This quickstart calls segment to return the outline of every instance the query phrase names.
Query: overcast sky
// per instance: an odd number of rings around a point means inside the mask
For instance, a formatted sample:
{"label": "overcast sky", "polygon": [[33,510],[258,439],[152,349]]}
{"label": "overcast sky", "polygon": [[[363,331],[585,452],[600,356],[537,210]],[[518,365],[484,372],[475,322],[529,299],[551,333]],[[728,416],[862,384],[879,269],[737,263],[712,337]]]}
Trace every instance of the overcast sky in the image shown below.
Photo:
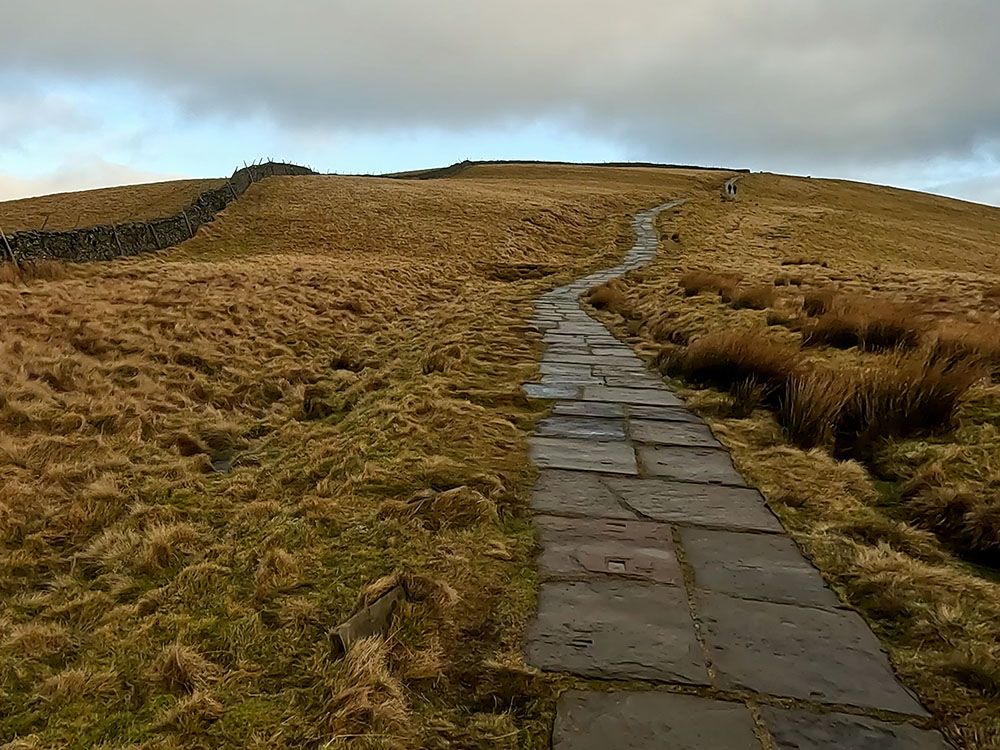
{"label": "overcast sky", "polygon": [[0,45],[0,198],[172,177],[223,175],[244,161],[269,156],[311,165],[321,171],[364,173],[442,165],[464,159],[644,160],[704,164],[882,182],[1000,205],[1000,0],[397,0],[147,0],[3,0]]}

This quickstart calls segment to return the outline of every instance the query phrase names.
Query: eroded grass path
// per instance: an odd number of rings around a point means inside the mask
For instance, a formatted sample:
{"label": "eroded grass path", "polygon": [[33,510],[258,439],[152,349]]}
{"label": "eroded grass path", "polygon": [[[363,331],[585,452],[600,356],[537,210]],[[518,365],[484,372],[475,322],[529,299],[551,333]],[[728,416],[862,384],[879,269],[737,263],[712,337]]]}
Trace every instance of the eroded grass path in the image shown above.
{"label": "eroded grass path", "polygon": [[678,748],[838,748],[842,747],[947,748],[940,734],[923,728],[928,714],[896,678],[877,638],[858,614],[843,605],[787,535],[755,489],[748,487],[706,425],[623,344],[579,306],[582,292],[650,262],[657,249],[656,215],[681,203],[676,200],[635,216],[636,242],[621,266],[576,280],[539,298],[534,322],[546,341],[541,381],[524,387],[531,396],[556,400],[552,416],[538,424],[531,442],[533,460],[541,471],[530,502],[541,541],[539,606],[526,638],[526,661],[546,671],[570,673],[590,681],[560,697],[553,733],[554,748],[662,747],[666,739]]}

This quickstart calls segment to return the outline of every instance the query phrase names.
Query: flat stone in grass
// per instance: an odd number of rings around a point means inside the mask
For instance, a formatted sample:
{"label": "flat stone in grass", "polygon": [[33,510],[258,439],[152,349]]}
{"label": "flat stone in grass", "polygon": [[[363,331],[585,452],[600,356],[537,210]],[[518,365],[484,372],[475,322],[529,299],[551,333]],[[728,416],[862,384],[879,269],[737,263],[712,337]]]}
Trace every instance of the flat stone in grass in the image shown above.
{"label": "flat stone in grass", "polygon": [[837,713],[818,714],[798,709],[784,709],[762,706],[760,710],[765,724],[770,731],[777,750],[798,750],[806,748],[813,750],[955,750],[937,731],[924,730],[905,724],[894,724],[870,718]]}
{"label": "flat stone in grass", "polygon": [[561,385],[552,385],[536,383],[528,383],[521,386],[527,397],[539,399],[577,399],[582,386],[565,384]]}
{"label": "flat stone in grass", "polygon": [[702,621],[705,638],[715,668],[717,686],[730,689],[748,689],[762,693],[828,703],[842,704],[921,715],[927,714],[896,679],[878,640],[856,612],[844,610],[828,610],[735,598],[716,593],[698,592],[696,608]]}
{"label": "flat stone in grass", "polygon": [[746,486],[743,478],[734,468],[728,453],[723,450],[700,447],[660,446],[638,446],[637,451],[640,461],[649,475],[678,481],[719,484],[735,486]]}
{"label": "flat stone in grass", "polygon": [[583,400],[591,401],[614,402],[633,405],[668,406],[679,406],[683,403],[672,393],[665,389],[635,388],[614,388],[603,386],[583,386]]}
{"label": "flat stone in grass", "polygon": [[708,677],[688,609],[686,597],[681,587],[625,581],[589,581],[585,582],[548,582],[541,585],[537,617],[528,628],[525,659],[534,666],[547,671],[566,672],[599,679],[640,679],[707,685]]}
{"label": "flat stone in grass", "polygon": [[761,599],[776,602],[830,608],[840,606],[837,597],[825,584],[819,573],[803,556],[792,540],[785,535],[741,533],[688,527],[680,529],[685,556],[694,573],[695,587],[742,598]]}
{"label": "flat stone in grass", "polygon": [[623,441],[625,437],[625,425],[624,420],[618,419],[560,416],[556,415],[542,420],[536,425],[535,434],[542,436],[571,437],[592,440],[614,440]]}
{"label": "flat stone in grass", "polygon": [[540,472],[532,494],[530,505],[533,510],[544,513],[602,518],[635,519],[636,515],[622,506],[612,492],[603,482],[600,476],[591,472],[569,471],[549,469]]}
{"label": "flat stone in grass", "polygon": [[649,444],[697,447],[722,447],[716,439],[707,425],[689,422],[630,419],[629,424],[629,434],[634,441]]}
{"label": "flat stone in grass", "polygon": [[635,456],[631,447],[626,442],[597,442],[592,440],[541,436],[531,436],[529,440],[529,451],[533,463],[540,468],[556,468],[633,475],[637,474]]}
{"label": "flat stone in grass", "polygon": [[654,479],[622,478],[609,477],[605,481],[606,485],[629,508],[634,509],[641,516],[652,520],[719,527],[740,530],[782,532],[782,526],[765,505],[762,497],[755,489]]}
{"label": "flat stone in grass", "polygon": [[633,419],[686,422],[704,424],[703,420],[684,406],[654,406],[632,405],[627,408],[628,416]]}
{"label": "flat stone in grass", "polygon": [[700,697],[648,691],[590,692],[571,690],[561,696],[558,703],[552,738],[552,750],[605,750],[621,748],[636,750],[758,750],[760,746],[754,736],[752,719],[748,709],[743,704],[722,702]]}
{"label": "flat stone in grass", "polygon": [[608,519],[588,519],[536,516],[534,522],[539,531],[541,550],[538,563],[543,576],[555,578],[584,578],[620,576],[662,583],[679,584],[683,580],[673,549],[669,526],[657,523]]}

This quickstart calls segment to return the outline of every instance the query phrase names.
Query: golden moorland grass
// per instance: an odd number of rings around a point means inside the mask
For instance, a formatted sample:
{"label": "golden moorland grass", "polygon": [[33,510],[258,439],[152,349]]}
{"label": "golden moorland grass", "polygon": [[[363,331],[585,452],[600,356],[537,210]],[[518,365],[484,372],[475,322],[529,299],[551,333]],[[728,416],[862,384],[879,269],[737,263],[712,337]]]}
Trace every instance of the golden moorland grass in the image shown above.
{"label": "golden moorland grass", "polygon": [[[66,267],[64,278],[0,284],[4,321],[0,344],[0,742],[16,747],[302,748],[544,747],[553,706],[553,683],[522,665],[519,638],[534,597],[533,536],[524,513],[531,476],[525,440],[542,408],[524,398],[518,384],[533,378],[542,342],[526,321],[536,294],[586,271],[615,263],[632,241],[627,214],[679,195],[698,196],[717,190],[725,174],[500,166],[470,169],[456,179],[419,182],[330,177],[276,177],[256,185],[190,241],[162,255]],[[387,637],[362,641],[340,660],[329,633],[362,603],[399,581],[409,594]]]}
{"label": "golden moorland grass", "polygon": [[0,202],[0,227],[7,234],[28,230],[60,231],[106,224],[148,220],[173,216],[188,205],[202,192],[224,185],[225,179],[191,179],[106,188],[96,190],[64,193]]}
{"label": "golden moorland grass", "polygon": [[[694,408],[706,416],[749,480],[759,486],[788,529],[843,598],[862,612],[886,645],[896,669],[934,713],[934,720],[960,748],[1000,748],[1000,384],[1000,333],[999,209],[920,194],[847,182],[790,178],[764,174],[745,177],[735,203],[714,195],[694,200],[660,222],[662,241],[658,260],[618,281],[598,314],[678,382]],[[732,304],[743,296],[761,304]]]}

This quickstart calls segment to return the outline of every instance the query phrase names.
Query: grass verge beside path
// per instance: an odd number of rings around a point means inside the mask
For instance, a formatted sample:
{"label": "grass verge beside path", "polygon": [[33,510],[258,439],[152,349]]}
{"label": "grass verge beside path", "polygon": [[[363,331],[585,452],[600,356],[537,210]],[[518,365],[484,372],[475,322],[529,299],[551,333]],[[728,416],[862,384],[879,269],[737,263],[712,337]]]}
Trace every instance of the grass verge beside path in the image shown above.
{"label": "grass verge beside path", "polygon": [[840,182],[753,175],[740,181],[740,200],[726,203],[716,196],[693,200],[661,224],[661,250],[656,262],[600,289],[591,298],[596,314],[675,380],[692,407],[706,417],[747,478],[761,489],[785,526],[845,601],[859,609],[885,644],[896,670],[932,711],[936,723],[959,747],[978,750],[1000,747],[1000,391],[996,342],[1000,340],[1000,273],[994,249],[1000,226],[999,209],[884,188]]}
{"label": "grass verge beside path", "polygon": [[[0,345],[0,739],[11,747],[302,748],[545,747],[553,708],[551,682],[523,667],[519,638],[534,597],[533,538],[525,513],[531,478],[525,439],[542,408],[526,400],[518,386],[533,377],[541,342],[526,322],[537,294],[580,274],[616,262],[632,242],[627,214],[676,196],[713,192],[724,175],[657,171],[520,167],[472,168],[456,179],[416,183],[335,177],[275,178],[259,183],[189,242],[164,255],[68,267],[64,279],[0,285],[0,303],[7,312]],[[398,580],[410,591],[388,637],[371,639],[338,660],[328,633],[361,603]]]}

